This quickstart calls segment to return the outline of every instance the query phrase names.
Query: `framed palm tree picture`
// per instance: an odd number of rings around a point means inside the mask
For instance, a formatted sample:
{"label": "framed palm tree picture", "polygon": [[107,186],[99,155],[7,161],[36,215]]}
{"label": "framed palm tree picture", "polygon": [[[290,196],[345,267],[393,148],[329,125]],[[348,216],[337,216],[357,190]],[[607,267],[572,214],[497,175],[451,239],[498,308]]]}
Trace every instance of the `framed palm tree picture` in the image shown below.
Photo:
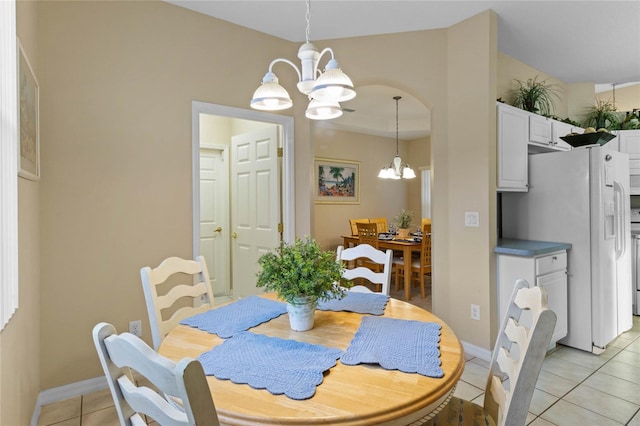
{"label": "framed palm tree picture", "polygon": [[356,161],[350,161],[316,157],[314,162],[316,187],[315,194],[315,203],[323,204],[359,204],[359,197],[360,163]]}

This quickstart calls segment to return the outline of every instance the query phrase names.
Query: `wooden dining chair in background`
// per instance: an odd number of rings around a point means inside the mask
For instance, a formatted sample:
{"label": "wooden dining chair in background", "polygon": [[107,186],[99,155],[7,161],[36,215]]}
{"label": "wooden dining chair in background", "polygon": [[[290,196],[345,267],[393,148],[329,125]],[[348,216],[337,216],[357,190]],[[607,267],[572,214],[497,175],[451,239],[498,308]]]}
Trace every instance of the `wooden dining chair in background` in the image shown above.
{"label": "wooden dining chair in background", "polygon": [[426,232],[424,231],[425,225],[428,225],[427,229],[428,229],[427,233],[431,233],[431,226],[432,222],[430,218],[422,218],[421,224],[421,228],[423,231],[424,234]]}
{"label": "wooden dining chair in background", "polygon": [[[93,330],[93,340],[122,426],[139,425],[147,425],[142,415],[148,416],[161,425],[191,426],[204,425],[219,426],[219,420],[203,368],[199,360],[184,358],[177,363],[158,354],[139,338],[129,333],[116,334],[115,326],[104,322],[96,325]],[[147,386],[138,386],[131,376],[131,369],[150,382],[159,392]]]}
{"label": "wooden dining chair in background", "polygon": [[[375,264],[379,266],[379,271],[375,272],[370,268],[356,265],[353,269],[345,269],[343,273],[343,278],[352,281],[356,279],[365,279],[376,285],[383,294],[389,295],[390,287],[393,251],[389,249],[382,251],[377,249],[368,244],[360,244],[356,246],[344,249],[342,245],[337,247],[337,259],[343,261],[347,265],[358,259],[366,260],[370,264]],[[361,285],[355,285],[349,289],[349,291],[360,292],[372,292],[368,287]]]}
{"label": "wooden dining chair in background", "polygon": [[371,221],[367,218],[363,218],[359,219],[349,219],[350,228],[351,232],[351,235],[358,235],[357,224],[359,222],[364,223],[368,223]]}
{"label": "wooden dining chair in background", "polygon": [[[154,349],[157,350],[165,336],[178,325],[181,320],[199,313],[207,311],[213,307],[214,299],[213,291],[204,257],[199,256],[194,260],[187,260],[177,257],[166,258],[157,268],[143,267],[140,271],[143,289],[150,322]],[[162,310],[169,309],[170,313],[173,307],[173,312],[168,315],[163,316]],[[191,301],[185,305],[182,301],[178,304],[179,300],[185,298]],[[162,295],[158,291],[159,287],[163,290]]]}
{"label": "wooden dining chair in background", "polygon": [[[431,275],[431,234],[426,232],[428,225],[423,225],[423,232],[420,253],[419,257],[410,259],[411,263],[411,282],[420,286],[421,294],[422,298],[426,298],[424,280],[426,275]],[[393,260],[393,266],[395,274],[395,289],[399,290],[404,280],[404,259],[400,257],[395,257]]]}
{"label": "wooden dining chair in background", "polygon": [[[517,280],[493,350],[489,373],[484,394],[484,405],[480,406],[453,396],[448,404],[432,418],[415,422],[410,425],[485,425],[494,424],[499,426],[516,425],[524,425],[537,381],[556,323],[556,314],[547,308],[547,296],[543,287],[536,286],[530,287],[526,280]],[[524,310],[530,311],[532,316],[531,327],[525,327],[519,321]],[[512,347],[517,344],[519,355],[515,356]],[[505,386],[506,378],[510,384]]]}
{"label": "wooden dining chair in background", "polygon": [[371,223],[375,223],[377,226],[377,232],[380,233],[386,233],[389,231],[387,219],[385,217],[382,217],[378,218],[370,218],[369,221]]}

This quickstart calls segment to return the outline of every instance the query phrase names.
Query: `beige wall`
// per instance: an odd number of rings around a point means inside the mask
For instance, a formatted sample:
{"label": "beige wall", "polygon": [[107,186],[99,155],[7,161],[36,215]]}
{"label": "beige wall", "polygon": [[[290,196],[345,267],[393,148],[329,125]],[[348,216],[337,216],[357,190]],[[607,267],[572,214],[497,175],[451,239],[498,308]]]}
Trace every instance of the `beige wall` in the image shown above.
{"label": "beige wall", "polygon": [[[497,53],[497,20],[494,13],[485,12],[453,26],[447,30],[447,78],[445,86],[447,90],[447,133],[446,144],[432,136],[432,163],[434,167],[433,237],[434,245],[433,312],[447,321],[461,339],[480,348],[490,349],[496,328],[495,313],[495,259],[492,251],[496,241],[496,182],[495,178],[496,162],[495,112]],[[466,211],[479,212],[480,226],[476,228],[464,227],[464,215]],[[470,304],[480,305],[480,321],[470,320]],[[437,123],[434,106],[434,132]],[[447,202],[443,204],[439,201],[446,196]],[[441,169],[444,162],[446,169]]]}
{"label": "beige wall", "polygon": [[[19,308],[0,335],[0,424],[9,426],[29,424],[40,388],[40,249],[39,227],[40,209],[40,183],[22,178],[18,178],[19,246]],[[24,50],[37,78],[41,76],[42,68],[38,59],[39,48],[36,29],[37,9],[36,2],[19,1],[17,5],[17,33]]]}
{"label": "beige wall", "polygon": [[554,98],[555,115],[565,119],[568,115],[568,102],[569,85],[562,81],[534,68],[515,59],[501,52],[498,52],[498,72],[497,97],[501,98],[509,104],[512,104],[512,96],[509,92],[518,87],[513,80],[519,80],[525,82],[531,78],[537,78],[537,81],[545,81],[551,85],[555,85],[558,90],[559,97]]}
{"label": "beige wall", "polygon": [[[42,373],[42,390],[102,375],[91,340],[91,327],[101,320],[113,323],[119,331],[128,329],[128,321],[143,319],[143,337],[150,342],[148,320],[138,271],[144,265],[156,265],[169,255],[191,257],[191,102],[195,100],[245,108],[272,57],[296,54],[292,44],[161,2],[39,2],[40,63],[47,64],[42,75],[42,175],[41,190],[42,224],[42,349],[39,357]],[[305,125],[296,125],[296,140],[304,139]],[[304,191],[297,198],[302,204],[306,200]],[[308,203],[296,211],[309,211]],[[305,149],[297,150],[304,160]],[[291,84],[283,74],[283,84]]]}

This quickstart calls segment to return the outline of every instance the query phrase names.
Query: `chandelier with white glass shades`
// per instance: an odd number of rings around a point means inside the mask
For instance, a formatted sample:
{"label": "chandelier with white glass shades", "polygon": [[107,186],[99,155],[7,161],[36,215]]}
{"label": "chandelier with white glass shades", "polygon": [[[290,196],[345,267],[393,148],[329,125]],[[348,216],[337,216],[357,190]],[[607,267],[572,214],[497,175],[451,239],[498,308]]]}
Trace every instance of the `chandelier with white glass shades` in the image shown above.
{"label": "chandelier with white glass shades", "polygon": [[[255,109],[272,111],[290,108],[293,103],[288,93],[278,82],[278,78],[272,70],[274,65],[280,61],[290,65],[296,70],[299,80],[297,87],[299,91],[308,96],[310,102],[305,113],[306,118],[317,120],[333,119],[342,115],[342,109],[339,103],[353,99],[356,95],[351,79],[341,71],[331,48],[325,48],[319,53],[315,46],[310,42],[310,0],[307,0],[306,27],[306,42],[299,48],[298,57],[302,63],[300,69],[290,60],[279,58],[272,61],[260,87],[256,90],[250,103],[251,107]],[[319,62],[323,55],[328,52],[331,56],[323,73],[318,68]]]}
{"label": "chandelier with white glass shades", "polygon": [[378,175],[379,178],[386,179],[410,179],[416,177],[414,170],[407,163],[402,161],[398,149],[399,145],[398,128],[398,102],[401,98],[401,96],[394,96],[393,98],[396,102],[396,154],[391,162],[382,167]]}

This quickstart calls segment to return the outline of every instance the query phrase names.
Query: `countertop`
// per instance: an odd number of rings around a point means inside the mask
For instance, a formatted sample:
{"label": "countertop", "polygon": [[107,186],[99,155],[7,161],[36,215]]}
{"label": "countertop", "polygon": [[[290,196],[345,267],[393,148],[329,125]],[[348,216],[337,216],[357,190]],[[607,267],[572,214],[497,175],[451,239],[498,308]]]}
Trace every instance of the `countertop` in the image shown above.
{"label": "countertop", "polygon": [[527,257],[533,257],[562,250],[569,250],[573,245],[566,243],[526,240],[510,239],[499,239],[496,247],[494,250],[495,253],[513,255]]}

